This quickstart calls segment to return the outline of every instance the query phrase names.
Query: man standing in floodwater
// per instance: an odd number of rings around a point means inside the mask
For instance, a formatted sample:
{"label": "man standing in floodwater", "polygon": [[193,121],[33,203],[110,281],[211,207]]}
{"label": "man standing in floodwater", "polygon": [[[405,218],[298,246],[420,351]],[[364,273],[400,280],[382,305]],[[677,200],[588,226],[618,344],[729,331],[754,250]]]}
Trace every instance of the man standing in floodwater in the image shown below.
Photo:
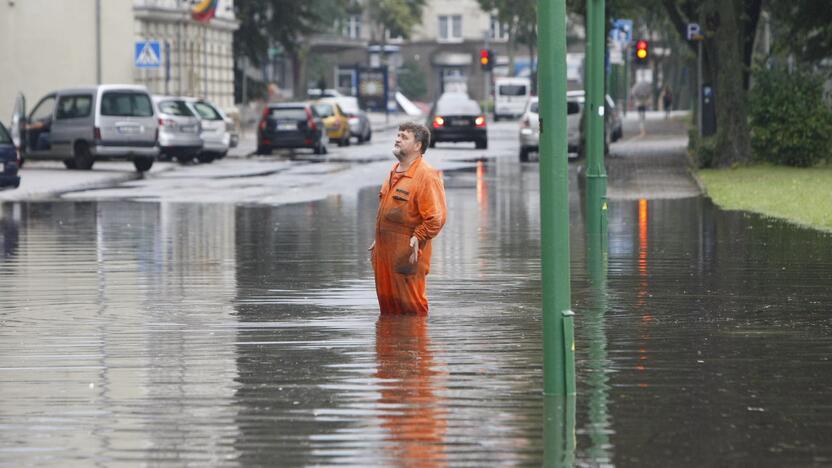
{"label": "man standing in floodwater", "polygon": [[426,275],[430,272],[431,240],[438,235],[446,220],[446,205],[444,188],[441,173],[423,159],[430,140],[429,130],[423,125],[413,122],[400,125],[393,149],[393,153],[397,160],[383,184],[379,196],[380,202],[376,223],[375,240],[370,248],[377,292],[381,314],[406,314],[427,315],[429,310],[426,292]]}

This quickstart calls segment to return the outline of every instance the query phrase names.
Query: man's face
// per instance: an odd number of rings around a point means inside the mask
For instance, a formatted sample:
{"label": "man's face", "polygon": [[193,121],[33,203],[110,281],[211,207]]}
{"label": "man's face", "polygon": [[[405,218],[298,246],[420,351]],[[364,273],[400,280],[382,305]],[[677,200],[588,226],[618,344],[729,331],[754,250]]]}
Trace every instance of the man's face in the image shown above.
{"label": "man's face", "polygon": [[415,152],[420,152],[420,143],[416,141],[413,133],[409,131],[399,131],[396,138],[393,149],[393,153],[396,158],[400,160],[405,157]]}

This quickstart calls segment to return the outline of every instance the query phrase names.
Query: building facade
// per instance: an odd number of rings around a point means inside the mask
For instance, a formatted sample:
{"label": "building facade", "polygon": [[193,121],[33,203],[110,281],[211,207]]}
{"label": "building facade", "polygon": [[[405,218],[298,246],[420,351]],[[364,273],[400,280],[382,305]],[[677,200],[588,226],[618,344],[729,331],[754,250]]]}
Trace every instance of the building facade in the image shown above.
{"label": "building facade", "polygon": [[[57,2],[53,0],[7,0],[0,3],[0,58],[3,68],[0,78],[0,120],[7,124],[17,95],[22,92],[30,110],[43,95],[57,89],[101,83],[134,83],[147,85],[153,93],[182,94],[209,98],[227,110],[233,110],[233,74],[232,35],[237,26],[232,0],[219,0],[215,17],[205,24],[191,19],[192,2],[184,0],[135,0],[131,1],[77,0],[70,2]],[[136,42],[155,39],[163,45],[158,69],[140,69],[135,66]]]}

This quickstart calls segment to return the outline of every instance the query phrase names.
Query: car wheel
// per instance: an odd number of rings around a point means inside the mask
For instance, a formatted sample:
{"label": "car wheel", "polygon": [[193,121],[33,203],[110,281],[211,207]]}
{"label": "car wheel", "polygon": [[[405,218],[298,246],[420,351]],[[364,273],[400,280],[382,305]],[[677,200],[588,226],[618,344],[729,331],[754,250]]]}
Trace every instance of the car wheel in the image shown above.
{"label": "car wheel", "polygon": [[145,172],[149,170],[152,166],[154,162],[154,159],[149,157],[139,157],[141,158],[136,158],[132,161],[137,172]]}
{"label": "car wheel", "polygon": [[269,147],[258,146],[257,149],[256,153],[260,155],[271,155],[273,150]]}
{"label": "car wheel", "polygon": [[343,146],[350,146],[351,143],[350,138],[350,134],[348,133],[346,133],[344,137],[343,144]]}
{"label": "car wheel", "polygon": [[431,140],[429,144],[430,149],[431,148],[435,148],[436,142],[435,140]]}
{"label": "car wheel", "polygon": [[180,164],[184,165],[189,163],[193,161],[195,156],[191,155],[180,155],[175,157],[176,161]]}
{"label": "car wheel", "polygon": [[207,164],[213,162],[214,158],[216,157],[212,154],[200,153],[197,157],[198,161],[201,163]]}
{"label": "car wheel", "polygon": [[520,149],[519,158],[520,162],[528,162],[529,160],[529,148],[525,147],[521,147]]}
{"label": "car wheel", "polygon": [[77,169],[83,170],[87,170],[91,169],[94,163],[94,156],[90,153],[89,148],[87,144],[83,142],[78,142],[75,146],[74,162]]}
{"label": "car wheel", "polygon": [[62,161],[64,162],[63,163],[67,169],[76,169],[76,163],[74,159],[66,159]]}
{"label": "car wheel", "polygon": [[325,149],[326,149],[325,145],[321,142],[319,142],[314,146],[313,151],[314,154],[319,155],[325,154]]}
{"label": "car wheel", "polygon": [[482,139],[475,142],[477,150],[478,149],[487,149],[488,144],[486,139]]}
{"label": "car wheel", "polygon": [[369,128],[366,137],[364,138],[364,142],[368,142],[371,140],[372,134],[372,132]]}

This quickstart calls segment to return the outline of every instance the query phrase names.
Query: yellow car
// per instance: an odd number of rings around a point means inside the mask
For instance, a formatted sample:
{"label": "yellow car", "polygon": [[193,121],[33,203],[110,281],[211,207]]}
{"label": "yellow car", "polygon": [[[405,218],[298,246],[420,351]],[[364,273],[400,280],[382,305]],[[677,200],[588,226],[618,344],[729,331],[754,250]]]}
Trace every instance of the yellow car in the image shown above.
{"label": "yellow car", "polygon": [[349,121],[347,116],[336,102],[332,100],[323,99],[318,101],[314,104],[315,111],[322,120],[327,131],[327,135],[330,140],[338,142],[338,146],[348,146],[350,143],[350,132]]}

